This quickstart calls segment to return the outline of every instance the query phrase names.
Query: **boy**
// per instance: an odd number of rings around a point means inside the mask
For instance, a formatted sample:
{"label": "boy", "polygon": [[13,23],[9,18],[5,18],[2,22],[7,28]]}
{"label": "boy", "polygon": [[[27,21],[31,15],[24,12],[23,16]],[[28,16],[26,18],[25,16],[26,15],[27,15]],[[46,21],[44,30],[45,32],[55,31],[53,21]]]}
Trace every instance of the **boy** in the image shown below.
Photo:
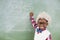
{"label": "boy", "polygon": [[33,15],[33,12],[30,12],[30,19],[32,23],[33,27],[35,30],[34,40],[52,40],[51,37],[51,36],[50,32],[46,29],[51,20],[50,16],[48,15],[44,12],[43,12],[40,14],[38,16],[35,22]]}

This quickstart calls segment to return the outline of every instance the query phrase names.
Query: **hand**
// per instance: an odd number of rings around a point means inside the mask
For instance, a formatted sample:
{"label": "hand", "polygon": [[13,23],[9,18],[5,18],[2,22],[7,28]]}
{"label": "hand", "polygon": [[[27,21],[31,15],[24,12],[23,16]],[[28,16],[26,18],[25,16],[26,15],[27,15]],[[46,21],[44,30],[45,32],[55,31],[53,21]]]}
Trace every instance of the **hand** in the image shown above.
{"label": "hand", "polygon": [[30,17],[33,16],[33,12],[30,12]]}

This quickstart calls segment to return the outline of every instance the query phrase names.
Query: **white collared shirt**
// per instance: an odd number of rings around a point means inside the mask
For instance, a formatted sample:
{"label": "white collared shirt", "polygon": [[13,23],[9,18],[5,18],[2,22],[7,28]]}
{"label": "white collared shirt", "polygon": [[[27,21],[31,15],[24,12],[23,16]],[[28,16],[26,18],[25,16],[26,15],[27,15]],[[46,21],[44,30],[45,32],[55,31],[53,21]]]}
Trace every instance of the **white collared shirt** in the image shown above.
{"label": "white collared shirt", "polygon": [[37,32],[37,28],[35,29],[34,40],[51,40],[50,35],[51,35],[49,31],[47,29],[41,32],[42,33],[38,32],[40,33]]}

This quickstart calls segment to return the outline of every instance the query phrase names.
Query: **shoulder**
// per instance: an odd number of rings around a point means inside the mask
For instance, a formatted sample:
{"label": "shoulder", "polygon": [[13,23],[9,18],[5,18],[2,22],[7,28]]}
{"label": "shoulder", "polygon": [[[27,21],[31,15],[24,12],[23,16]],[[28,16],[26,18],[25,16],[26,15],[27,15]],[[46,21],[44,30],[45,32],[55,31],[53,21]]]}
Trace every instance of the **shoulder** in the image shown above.
{"label": "shoulder", "polygon": [[45,31],[49,36],[51,34],[49,30],[46,29]]}

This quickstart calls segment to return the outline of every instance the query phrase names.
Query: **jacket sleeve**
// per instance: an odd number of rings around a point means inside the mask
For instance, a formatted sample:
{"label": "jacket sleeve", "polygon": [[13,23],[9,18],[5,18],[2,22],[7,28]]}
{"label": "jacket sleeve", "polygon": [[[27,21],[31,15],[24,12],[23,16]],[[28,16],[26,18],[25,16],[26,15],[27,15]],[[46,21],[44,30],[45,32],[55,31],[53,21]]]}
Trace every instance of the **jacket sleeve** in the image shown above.
{"label": "jacket sleeve", "polygon": [[32,25],[34,29],[37,27],[36,21],[35,21],[33,16],[30,17],[30,18]]}
{"label": "jacket sleeve", "polygon": [[51,33],[48,38],[45,39],[47,40],[52,40]]}

